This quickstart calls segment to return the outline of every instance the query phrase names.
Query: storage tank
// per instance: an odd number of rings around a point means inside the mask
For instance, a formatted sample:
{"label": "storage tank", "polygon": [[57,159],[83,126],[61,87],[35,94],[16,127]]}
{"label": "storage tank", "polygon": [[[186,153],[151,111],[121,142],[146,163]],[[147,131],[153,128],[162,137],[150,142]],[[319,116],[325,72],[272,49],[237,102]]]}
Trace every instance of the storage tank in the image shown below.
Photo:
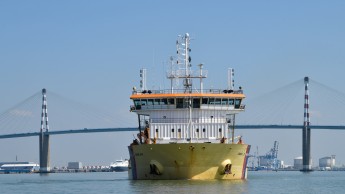
{"label": "storage tank", "polygon": [[320,158],[319,161],[319,167],[322,168],[333,168],[335,165],[335,155],[330,156],[332,157],[327,156],[327,157]]}

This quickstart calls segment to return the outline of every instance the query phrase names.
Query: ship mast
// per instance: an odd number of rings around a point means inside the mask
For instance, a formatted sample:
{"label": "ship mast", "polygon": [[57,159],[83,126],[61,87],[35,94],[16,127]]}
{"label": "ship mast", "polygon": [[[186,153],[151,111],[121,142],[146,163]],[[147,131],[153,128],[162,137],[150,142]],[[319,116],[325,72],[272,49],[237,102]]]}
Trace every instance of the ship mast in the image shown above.
{"label": "ship mast", "polygon": [[[195,78],[200,79],[200,93],[202,93],[203,87],[203,78],[207,78],[207,71],[203,71],[203,64],[200,64],[199,67],[200,68],[198,73],[191,70],[191,60],[190,51],[191,53],[190,44],[190,36],[187,32],[185,35],[179,35],[176,42],[177,57],[176,58],[176,66],[174,69],[173,62],[174,58],[170,56],[171,66],[171,71],[167,74],[167,78],[171,80],[171,90],[170,88],[171,93],[176,93],[174,86],[174,81],[178,82],[181,78],[183,82],[183,88],[177,86],[177,89],[183,90],[184,93],[193,93],[192,83],[192,79]],[[187,98],[189,99],[185,99],[188,106],[188,120],[189,132],[188,134],[191,143],[192,137],[193,126],[192,117],[192,112],[193,106],[191,97]]]}
{"label": "ship mast", "polygon": [[[190,38],[188,33],[186,33],[184,39],[185,42],[184,43],[185,49],[184,47],[185,54],[184,52],[185,60],[184,58],[185,66],[185,72],[184,85],[185,93],[192,93],[192,84],[190,76],[192,75],[190,75],[191,69],[190,71],[191,66],[190,61],[191,63],[191,58],[189,54],[189,53],[191,50],[189,47],[190,42]],[[189,118],[189,133],[190,143],[192,143],[192,130],[193,126],[192,119],[192,101],[191,96],[188,100]]]}
{"label": "ship mast", "polygon": [[203,87],[203,81],[202,79],[207,77],[207,71],[202,71],[203,65],[204,64],[200,64],[199,67],[200,68],[199,73],[195,72],[193,73],[191,69],[191,58],[190,54],[191,50],[190,45],[190,36],[187,32],[185,35],[179,35],[176,42],[177,57],[176,58],[176,65],[175,69],[172,62],[175,59],[172,57],[170,57],[171,65],[171,69],[167,76],[168,79],[171,79],[171,91],[175,92],[173,86],[173,80],[179,81],[177,80],[182,78],[183,82],[183,88],[178,88],[184,90],[184,93],[192,93],[193,90],[192,85],[192,78],[196,78],[200,79],[200,93],[202,93]]}
{"label": "ship mast", "polygon": [[186,33],[184,37],[184,45],[183,43],[181,44],[185,47],[184,50],[184,54],[182,54],[185,58],[184,57],[185,67],[185,73],[184,82],[185,92],[187,92],[191,93],[192,91],[192,84],[190,76],[191,76],[190,72],[191,72],[190,68],[191,66],[190,61],[191,63],[191,58],[189,54],[189,52],[192,50],[189,47],[190,42],[190,38],[188,33]]}
{"label": "ship mast", "polygon": [[173,56],[170,57],[170,61],[171,67],[170,66],[171,70],[171,74],[169,75],[168,76],[169,80],[170,78],[171,84],[171,93],[175,92],[174,91],[174,79],[175,77],[173,72],[174,70],[174,60]]}

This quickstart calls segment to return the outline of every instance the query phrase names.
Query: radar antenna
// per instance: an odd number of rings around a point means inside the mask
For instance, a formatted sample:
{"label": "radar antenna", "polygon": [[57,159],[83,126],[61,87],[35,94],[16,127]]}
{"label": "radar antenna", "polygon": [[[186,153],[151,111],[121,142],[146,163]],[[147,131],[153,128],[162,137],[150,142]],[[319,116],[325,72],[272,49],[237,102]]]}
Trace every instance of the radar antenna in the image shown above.
{"label": "radar antenna", "polygon": [[[174,88],[173,87],[173,82],[174,80],[178,81],[178,79],[183,79],[183,88],[185,93],[192,93],[192,79],[195,78],[199,78],[200,80],[200,90],[204,89],[203,88],[202,79],[207,77],[207,71],[203,71],[202,69],[202,65],[199,65],[200,69],[200,73],[193,72],[191,69],[191,58],[190,54],[191,50],[190,45],[190,36],[187,32],[185,35],[179,35],[176,42],[176,47],[177,53],[176,62],[177,68],[175,69],[174,70],[173,63],[171,63],[171,72],[167,74],[168,79],[171,79],[171,91],[173,92]],[[171,56],[170,60],[173,61],[173,59]]]}

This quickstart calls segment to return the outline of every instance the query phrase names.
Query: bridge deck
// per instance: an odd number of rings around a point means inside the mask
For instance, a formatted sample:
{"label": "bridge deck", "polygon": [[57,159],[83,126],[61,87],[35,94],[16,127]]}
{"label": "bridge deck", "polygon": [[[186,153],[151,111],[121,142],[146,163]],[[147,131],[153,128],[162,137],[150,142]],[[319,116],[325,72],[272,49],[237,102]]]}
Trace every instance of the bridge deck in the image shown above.
{"label": "bridge deck", "polygon": [[[56,131],[52,131],[46,132],[46,134],[53,135],[69,134],[82,133],[90,133],[111,132],[119,132],[132,131],[136,131],[139,129],[137,128],[101,128],[89,129],[85,128],[83,129],[61,130]],[[234,128],[239,129],[302,129],[304,125],[238,125]],[[40,132],[34,132],[30,133],[20,133],[10,134],[0,135],[0,139],[10,138],[27,137],[35,136],[39,136]],[[310,126],[311,129],[319,129],[338,130],[345,130],[345,126]]]}

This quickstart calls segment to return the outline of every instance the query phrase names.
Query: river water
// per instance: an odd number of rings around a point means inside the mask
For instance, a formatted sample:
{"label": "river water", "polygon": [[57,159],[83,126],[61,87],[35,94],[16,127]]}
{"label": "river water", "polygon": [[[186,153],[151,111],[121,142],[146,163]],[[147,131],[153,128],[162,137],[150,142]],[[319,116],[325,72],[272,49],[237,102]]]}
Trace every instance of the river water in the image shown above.
{"label": "river water", "polygon": [[258,172],[248,172],[248,179],[235,181],[223,180],[172,180],[168,181],[162,180],[156,180],[136,181],[128,180],[127,172],[79,173],[55,173],[43,175],[37,174],[0,174],[0,194],[13,193],[79,193],[160,193],[211,193],[215,194],[228,193],[269,193],[273,194],[282,193],[333,193],[345,193],[345,171],[317,171],[309,173],[303,173],[295,171],[283,172],[260,171]]}

